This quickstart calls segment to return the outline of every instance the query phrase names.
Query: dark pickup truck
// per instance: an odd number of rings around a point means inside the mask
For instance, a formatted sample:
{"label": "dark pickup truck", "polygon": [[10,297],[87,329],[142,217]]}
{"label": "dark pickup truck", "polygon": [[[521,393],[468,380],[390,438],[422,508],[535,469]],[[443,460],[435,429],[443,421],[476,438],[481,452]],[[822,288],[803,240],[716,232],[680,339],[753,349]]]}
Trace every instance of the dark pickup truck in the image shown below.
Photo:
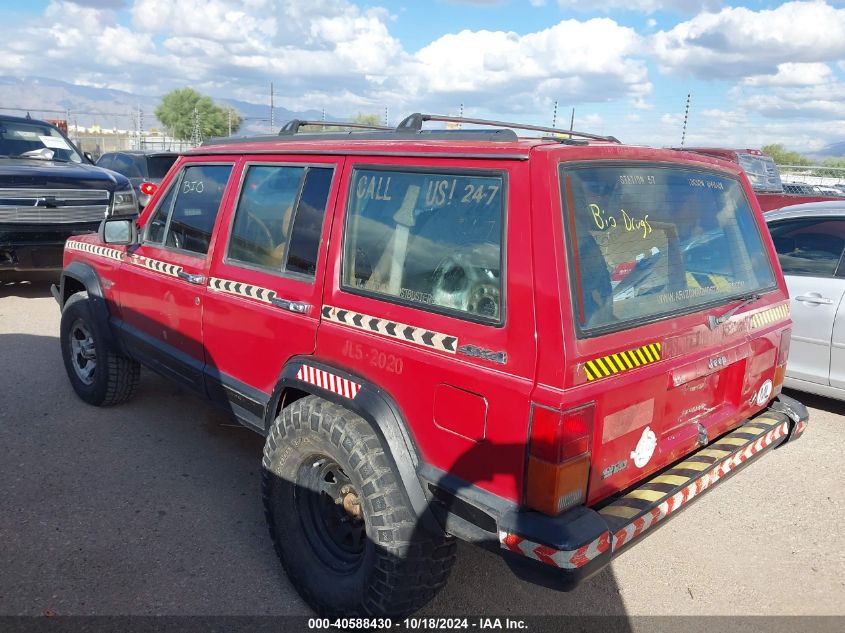
{"label": "dark pickup truck", "polygon": [[138,211],[136,197],[128,179],[119,174],[97,167],[55,126],[41,120],[0,115],[0,281],[11,273],[29,273],[35,271],[57,271],[61,269],[64,243],[68,237],[96,230],[101,220],[107,215],[134,214]]}

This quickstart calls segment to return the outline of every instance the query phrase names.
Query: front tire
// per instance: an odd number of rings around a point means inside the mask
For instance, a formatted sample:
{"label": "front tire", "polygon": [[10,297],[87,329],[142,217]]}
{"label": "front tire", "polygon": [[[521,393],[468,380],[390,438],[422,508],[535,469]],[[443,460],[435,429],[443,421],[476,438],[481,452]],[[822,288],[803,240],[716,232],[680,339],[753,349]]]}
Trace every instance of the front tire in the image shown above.
{"label": "front tire", "polygon": [[83,401],[96,406],[111,406],[125,402],[133,395],[140,379],[140,364],[120,354],[109,345],[106,335],[99,327],[94,315],[87,292],[80,292],[71,296],[64,305],[61,318],[60,335],[63,359],[68,377],[75,392]]}
{"label": "front tire", "polygon": [[430,534],[416,525],[416,517],[406,493],[378,435],[366,421],[343,407],[311,395],[287,406],[273,423],[264,448],[262,490],[267,520],[276,551],[290,579],[306,602],[322,617],[398,617],[413,612],[428,602],[445,584],[455,559],[456,546],[453,537]]}

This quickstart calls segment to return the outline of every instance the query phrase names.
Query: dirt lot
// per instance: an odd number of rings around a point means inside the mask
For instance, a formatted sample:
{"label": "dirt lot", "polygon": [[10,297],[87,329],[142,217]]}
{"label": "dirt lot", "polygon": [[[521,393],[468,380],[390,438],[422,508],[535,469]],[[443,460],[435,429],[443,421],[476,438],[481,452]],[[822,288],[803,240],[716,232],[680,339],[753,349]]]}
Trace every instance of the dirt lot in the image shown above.
{"label": "dirt lot", "polygon": [[[96,409],[81,403],[72,392],[63,368],[58,343],[59,312],[45,283],[0,286],[0,558],[0,614],[295,614],[309,613],[278,565],[266,531],[258,490],[262,439],[204,403],[146,371],[138,395],[131,403],[115,409]],[[845,614],[845,470],[843,466],[845,403],[793,393],[811,407],[811,425],[801,442],[773,452],[715,490],[617,560],[607,570],[571,594],[557,593],[518,581],[497,556],[463,545],[449,585],[425,611],[433,615],[482,614],[709,614]]]}

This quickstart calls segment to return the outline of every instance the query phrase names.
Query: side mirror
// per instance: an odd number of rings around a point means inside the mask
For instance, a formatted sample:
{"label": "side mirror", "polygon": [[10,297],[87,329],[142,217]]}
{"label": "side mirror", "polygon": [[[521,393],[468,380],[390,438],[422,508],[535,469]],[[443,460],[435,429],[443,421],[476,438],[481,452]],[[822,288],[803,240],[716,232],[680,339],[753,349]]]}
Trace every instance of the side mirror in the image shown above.
{"label": "side mirror", "polygon": [[84,157],[91,163],[94,164],[96,161],[94,159],[93,155],[89,152],[83,152]]}
{"label": "side mirror", "polygon": [[128,245],[135,244],[138,239],[138,229],[133,218],[118,218],[107,218],[102,221],[99,227],[98,232],[99,238],[102,243],[117,245]]}

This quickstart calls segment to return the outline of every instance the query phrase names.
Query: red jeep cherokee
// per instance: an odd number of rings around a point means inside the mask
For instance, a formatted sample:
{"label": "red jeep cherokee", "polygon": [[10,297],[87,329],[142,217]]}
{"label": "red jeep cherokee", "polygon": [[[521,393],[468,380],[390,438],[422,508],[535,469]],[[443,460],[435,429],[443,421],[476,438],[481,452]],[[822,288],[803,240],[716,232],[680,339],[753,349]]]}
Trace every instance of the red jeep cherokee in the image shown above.
{"label": "red jeep cherokee", "polygon": [[594,573],[685,505],[761,454],[801,435],[808,420],[804,406],[780,394],[790,338],[787,289],[750,184],[738,165],[690,153],[621,145],[616,139],[575,133],[568,137],[517,138],[512,127],[550,133],[557,130],[465,119],[501,129],[422,130],[422,122],[457,119],[416,114],[394,130],[300,134],[295,121],[277,136],[214,142],[180,157],[139,219],[106,219],[97,234],[67,241],[61,286],[53,291],[62,309],[61,346],[69,380],[80,397],[93,405],[115,405],[132,396],[142,364],[205,395],[267,438],[263,458],[263,497],[271,534],[286,571],[305,599],[321,614],[400,615],[421,607],[445,583],[455,555],[455,536],[499,551],[522,577],[566,589]]}

